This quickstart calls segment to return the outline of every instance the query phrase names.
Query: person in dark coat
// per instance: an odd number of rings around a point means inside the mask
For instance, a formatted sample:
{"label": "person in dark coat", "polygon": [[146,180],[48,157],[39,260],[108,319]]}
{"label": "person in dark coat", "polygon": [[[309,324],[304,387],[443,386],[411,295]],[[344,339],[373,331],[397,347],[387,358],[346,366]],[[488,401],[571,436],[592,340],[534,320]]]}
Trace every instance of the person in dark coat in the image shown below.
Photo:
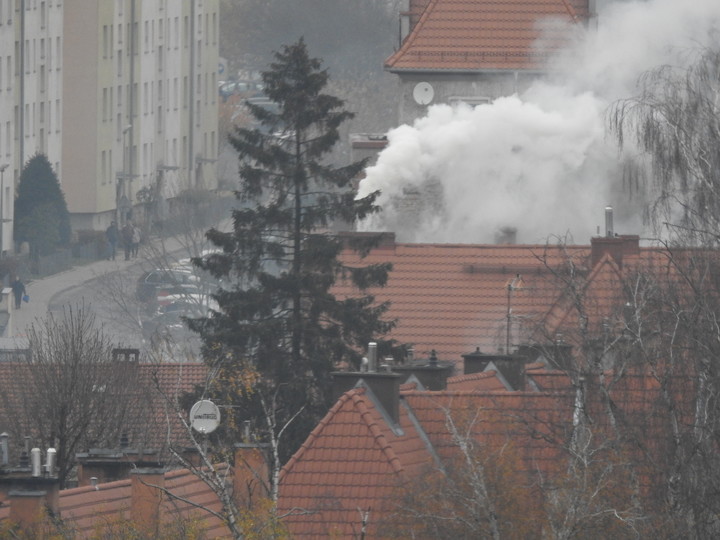
{"label": "person in dark coat", "polygon": [[133,233],[134,228],[132,222],[128,221],[122,229],[122,237],[125,254],[125,259],[126,261],[130,259],[132,249]]}
{"label": "person in dark coat", "polygon": [[110,225],[106,230],[106,236],[108,244],[109,251],[108,260],[115,260],[116,254],[116,250],[119,237],[119,232],[115,221],[112,221]]}
{"label": "person in dark coat", "polygon": [[21,306],[23,297],[26,293],[25,285],[20,279],[17,275],[10,285],[12,289],[15,300],[15,309],[21,309]]}

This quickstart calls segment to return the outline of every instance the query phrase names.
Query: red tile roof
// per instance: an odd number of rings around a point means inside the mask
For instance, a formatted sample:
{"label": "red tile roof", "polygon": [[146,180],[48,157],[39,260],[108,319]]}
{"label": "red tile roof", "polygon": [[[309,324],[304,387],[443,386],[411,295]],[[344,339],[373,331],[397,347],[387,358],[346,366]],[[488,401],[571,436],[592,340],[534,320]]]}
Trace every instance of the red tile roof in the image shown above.
{"label": "red tile roof", "polygon": [[543,69],[549,55],[568,44],[572,38],[572,23],[583,23],[588,17],[588,0],[430,0],[417,23],[398,51],[386,60],[386,68],[392,71],[430,71],[435,70],[454,71],[503,70],[534,70]]}
{"label": "red tile roof", "polygon": [[[422,244],[396,243],[393,249],[378,249],[362,260],[352,253],[345,253],[345,260],[349,265],[388,262],[394,264],[386,287],[369,291],[380,301],[391,301],[388,319],[397,319],[397,326],[390,336],[401,342],[414,345],[416,357],[428,356],[434,348],[440,360],[459,362],[462,354],[472,353],[478,346],[486,354],[505,349],[507,334],[508,286],[517,275],[521,275],[522,287],[512,291],[510,302],[513,318],[511,344],[526,342],[532,332],[558,298],[563,286],[553,272],[563,273],[571,261],[577,268],[586,268],[590,251],[589,246],[493,245]],[[338,294],[353,294],[353,288],[342,285],[337,288]]]}
{"label": "red tile roof", "polygon": [[[122,526],[131,523],[131,479],[112,482],[63,490],[59,494],[59,512],[65,527],[75,533],[78,539],[96,537],[99,531],[122,530]],[[227,538],[229,533],[227,528],[217,517],[182,500],[186,499],[216,512],[222,512],[219,500],[209,487],[195,475],[185,469],[165,473],[165,488],[176,497],[164,496],[160,511],[162,526],[169,529],[181,520],[193,521],[199,530],[203,530],[203,538]],[[5,504],[0,509],[0,521],[9,518],[9,505]],[[220,471],[225,466],[219,463]]]}
{"label": "red tile roof", "polygon": [[[133,386],[123,389],[129,393],[117,399],[127,399],[130,405],[123,431],[128,437],[130,446],[134,448],[152,449],[163,452],[170,442],[186,446],[187,433],[175,414],[166,415],[169,405],[157,390],[158,386],[169,400],[176,400],[185,392],[193,390],[195,386],[205,383],[208,375],[208,367],[201,363],[182,363],[148,364],[130,362],[127,369],[138,369]],[[0,385],[4,397],[0,401],[0,432],[7,431],[13,436],[14,450],[21,448],[22,435],[33,434],[32,426],[22,426],[10,419],[16,416],[17,411],[33,401],[22,390],[27,384],[27,365],[23,362],[9,361],[0,363]],[[113,446],[120,441],[93,441],[94,447],[105,444]],[[79,451],[86,451],[90,448],[80,448]]]}
{"label": "red tile roof", "polygon": [[[509,339],[511,352],[519,345],[552,343],[560,334],[569,345],[578,341],[580,316],[577,310],[577,295],[581,295],[589,332],[600,332],[608,320],[620,318],[626,301],[623,282],[638,267],[661,269],[669,268],[667,251],[661,249],[638,246],[638,237],[624,236],[598,242],[590,246],[574,245],[496,245],[387,243],[363,259],[349,251],[344,252],[343,259],[349,266],[388,262],[393,264],[386,287],[368,290],[379,302],[390,301],[387,318],[397,320],[397,326],[389,335],[401,344],[414,345],[416,358],[427,357],[433,349],[441,361],[460,363],[461,355],[471,353],[479,347],[481,353],[492,354],[505,351]],[[352,295],[355,291],[344,282],[335,288],[338,295]],[[508,311],[512,325],[508,336]]]}
{"label": "red tile roof", "polygon": [[[458,443],[452,438],[448,421],[452,420],[462,433],[470,434],[484,456],[497,456],[510,448],[515,479],[527,478],[529,485],[561,485],[568,480],[568,469],[579,410],[585,411],[592,434],[594,456],[610,448],[617,466],[614,478],[624,484],[630,464],[643,496],[651,495],[666,479],[672,431],[672,423],[658,381],[652,374],[636,371],[608,372],[602,377],[588,377],[581,393],[566,373],[546,370],[538,365],[529,365],[528,374],[541,390],[521,392],[469,390],[424,391],[405,384],[401,390],[400,420],[394,428],[388,424],[368,389],[356,388],[343,395],[282,471],[279,510],[281,514],[296,509],[296,514],[284,521],[296,538],[351,537],[359,532],[361,512],[370,509],[367,538],[395,538],[398,530],[388,526],[398,524],[403,503],[403,485],[410,486],[429,470],[454,461],[458,456]],[[690,377],[671,377],[667,388],[678,397],[694,382]],[[682,429],[692,429],[692,399],[680,405]],[[448,382],[460,386],[473,377],[460,375]],[[582,410],[577,408],[579,395],[584,395]],[[474,380],[490,380],[488,373]],[[610,408],[604,398],[607,394],[612,404]],[[542,492],[535,502],[542,504]]]}
{"label": "red tile roof", "polygon": [[[296,514],[283,520],[295,538],[351,537],[359,532],[361,511],[370,510],[367,537],[376,538],[395,537],[384,525],[397,521],[399,487],[435,464],[438,458],[448,459],[456,453],[456,447],[449,438],[446,422],[448,414],[478,411],[477,423],[472,429],[489,451],[498,450],[510,441],[519,449],[521,462],[525,464],[525,471],[552,470],[564,463],[560,458],[562,445],[548,446],[548,437],[565,441],[567,426],[572,420],[573,393],[551,394],[509,392],[455,391],[430,392],[413,390],[404,385],[399,422],[394,428],[388,425],[369,391],[364,388],[356,388],[343,395],[285,467],[281,476],[279,514],[296,509]],[[474,377],[476,381],[491,378],[491,373]],[[455,382],[461,385],[472,377],[460,377]]]}
{"label": "red tile roof", "polygon": [[373,524],[368,532],[368,537],[378,537],[377,523],[390,517],[393,511],[392,499],[397,486],[414,467],[428,462],[428,451],[407,410],[401,406],[399,429],[391,429],[364,388],[358,388],[345,393],[311,434],[301,448],[286,465],[281,479],[279,511],[282,515],[294,508],[312,511],[309,513],[296,513],[283,520],[292,531],[294,538],[348,537],[358,533],[360,525],[360,510],[371,508]]}

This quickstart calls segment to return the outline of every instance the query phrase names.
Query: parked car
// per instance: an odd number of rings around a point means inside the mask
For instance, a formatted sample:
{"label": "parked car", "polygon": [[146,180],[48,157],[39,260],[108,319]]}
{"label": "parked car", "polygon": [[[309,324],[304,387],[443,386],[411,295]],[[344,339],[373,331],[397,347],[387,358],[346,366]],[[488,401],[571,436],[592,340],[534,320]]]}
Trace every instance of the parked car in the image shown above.
{"label": "parked car", "polygon": [[195,294],[200,292],[199,277],[188,271],[177,269],[157,269],[145,273],[141,275],[137,283],[136,294],[137,299],[142,302],[156,302],[159,297],[171,295]]}

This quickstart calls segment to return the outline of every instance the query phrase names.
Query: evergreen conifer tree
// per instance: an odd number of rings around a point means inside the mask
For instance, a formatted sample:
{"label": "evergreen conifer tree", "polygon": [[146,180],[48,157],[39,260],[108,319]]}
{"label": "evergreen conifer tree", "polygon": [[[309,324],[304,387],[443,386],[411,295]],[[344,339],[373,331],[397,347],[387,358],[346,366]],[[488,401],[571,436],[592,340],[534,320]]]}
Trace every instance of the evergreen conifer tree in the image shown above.
{"label": "evergreen conifer tree", "polygon": [[[240,156],[241,189],[236,193],[241,205],[233,211],[231,232],[212,229],[206,235],[221,251],[194,261],[225,283],[214,295],[220,309],[209,317],[189,321],[190,327],[203,337],[205,358],[221,367],[225,384],[220,389],[219,401],[240,405],[234,411],[236,421],[257,418],[263,428],[262,411],[272,401],[277,431],[302,410],[285,433],[290,439],[283,452],[285,458],[296,449],[330,405],[330,374],[338,363],[357,366],[368,341],[383,337],[393,326],[382,318],[388,306],[375,304],[373,296],[360,292],[368,287],[384,285],[391,265],[370,265],[359,268],[345,268],[339,259],[343,240],[330,231],[339,223],[350,223],[378,209],[374,204],[377,193],[357,200],[350,181],[363,169],[364,161],[334,168],[323,161],[339,138],[338,127],[353,114],[344,110],[342,100],[322,92],[329,79],[319,60],[310,57],[303,39],[294,44],[282,47],[263,76],[265,91],[275,107],[248,105],[257,123],[255,129],[237,129],[230,141]],[[349,279],[359,287],[358,296],[348,299],[335,297],[332,291],[337,279]]]}
{"label": "evergreen conifer tree", "polygon": [[57,246],[69,243],[71,234],[70,220],[66,202],[57,177],[47,157],[43,154],[36,154],[26,164],[21,173],[15,201],[15,214],[14,235],[17,242],[27,241],[30,246],[31,254],[35,256],[51,253]]}

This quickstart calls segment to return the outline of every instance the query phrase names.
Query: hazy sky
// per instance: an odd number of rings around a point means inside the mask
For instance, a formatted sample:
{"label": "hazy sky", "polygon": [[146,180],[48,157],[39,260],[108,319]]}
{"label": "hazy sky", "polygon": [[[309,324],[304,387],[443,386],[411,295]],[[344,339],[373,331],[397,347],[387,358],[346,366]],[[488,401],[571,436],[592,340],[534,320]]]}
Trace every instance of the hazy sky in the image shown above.
{"label": "hazy sky", "polygon": [[[393,230],[401,241],[448,242],[492,242],[497,229],[508,226],[517,227],[519,243],[544,242],[548,236],[570,233],[576,242],[586,243],[604,221],[604,207],[609,204],[615,207],[615,231],[621,233],[642,233],[640,202],[621,189],[617,147],[605,131],[607,106],[617,99],[634,95],[638,75],[663,63],[681,65],[713,37],[717,41],[720,28],[720,0],[653,0],[630,2],[605,2],[600,13],[598,31],[579,31],[577,44],[553,62],[561,74],[553,81],[536,84],[523,95],[501,98],[487,106],[453,108],[443,105],[430,106],[427,116],[410,125],[399,126],[388,133],[389,145],[361,183],[360,196],[381,188],[383,213],[363,225],[364,230]],[[434,211],[424,210],[419,224],[402,219],[395,205],[399,194],[438,181],[442,184],[442,194],[436,197]]]}

